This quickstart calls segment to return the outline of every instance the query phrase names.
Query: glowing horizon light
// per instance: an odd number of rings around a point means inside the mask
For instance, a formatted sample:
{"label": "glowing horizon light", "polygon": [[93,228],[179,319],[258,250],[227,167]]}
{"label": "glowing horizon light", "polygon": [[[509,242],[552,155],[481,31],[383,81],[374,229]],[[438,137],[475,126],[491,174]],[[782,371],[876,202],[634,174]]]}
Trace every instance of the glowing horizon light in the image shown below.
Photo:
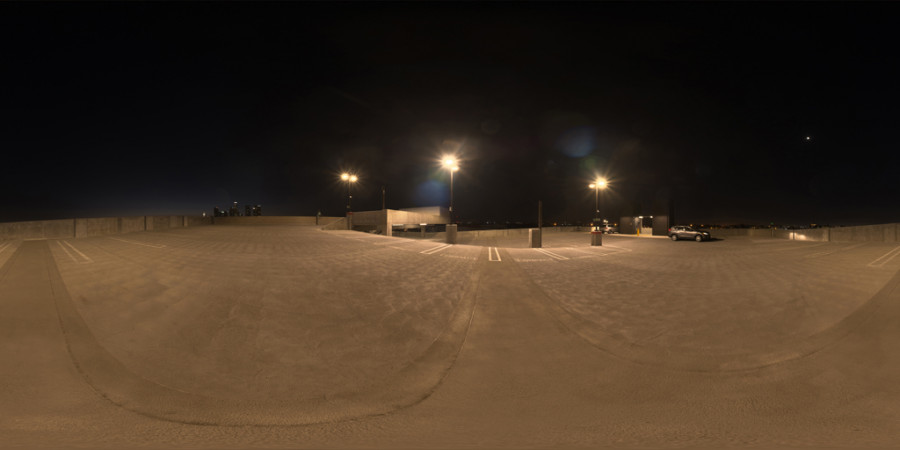
{"label": "glowing horizon light", "polygon": [[594,182],[590,184],[589,183],[589,188],[594,189],[599,188],[601,189],[606,187],[607,186],[607,182],[604,178],[599,178]]}

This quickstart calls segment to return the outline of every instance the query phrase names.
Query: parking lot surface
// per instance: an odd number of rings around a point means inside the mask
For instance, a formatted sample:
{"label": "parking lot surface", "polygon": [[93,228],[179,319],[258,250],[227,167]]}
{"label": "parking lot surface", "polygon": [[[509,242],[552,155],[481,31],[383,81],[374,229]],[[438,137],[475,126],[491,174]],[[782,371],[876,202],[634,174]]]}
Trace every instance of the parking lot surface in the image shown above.
{"label": "parking lot surface", "polygon": [[527,238],[468,239],[463,245],[294,226],[216,226],[81,239],[0,242],[0,357],[8,363],[0,367],[0,441],[19,447],[339,447],[527,447],[835,446],[887,446],[900,441],[900,355],[893,350],[900,341],[900,259],[891,243],[829,243],[731,238],[699,242],[606,235],[601,247],[591,247],[589,233],[546,233],[541,250],[527,248]]}

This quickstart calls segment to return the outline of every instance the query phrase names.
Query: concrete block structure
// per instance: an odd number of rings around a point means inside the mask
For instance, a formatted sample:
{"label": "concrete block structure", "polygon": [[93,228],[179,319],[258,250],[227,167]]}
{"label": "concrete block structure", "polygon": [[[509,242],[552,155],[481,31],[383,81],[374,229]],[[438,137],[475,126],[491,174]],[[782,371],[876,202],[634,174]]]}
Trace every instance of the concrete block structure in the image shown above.
{"label": "concrete block structure", "polygon": [[350,228],[359,231],[374,231],[382,235],[391,236],[394,229],[404,230],[417,229],[429,225],[443,225],[449,223],[449,211],[442,207],[425,207],[396,210],[389,209],[374,211],[353,212],[350,216]]}

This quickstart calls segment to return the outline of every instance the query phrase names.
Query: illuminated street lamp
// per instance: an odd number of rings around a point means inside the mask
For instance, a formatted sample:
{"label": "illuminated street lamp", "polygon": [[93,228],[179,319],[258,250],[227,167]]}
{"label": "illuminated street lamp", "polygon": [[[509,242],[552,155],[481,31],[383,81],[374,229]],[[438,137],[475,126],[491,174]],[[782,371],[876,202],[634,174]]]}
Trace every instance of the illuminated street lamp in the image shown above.
{"label": "illuminated street lamp", "polygon": [[599,191],[607,186],[607,181],[602,178],[598,178],[595,182],[590,184],[588,187],[595,190],[595,213],[597,218],[600,219],[599,214]]}
{"label": "illuminated street lamp", "polygon": [[341,173],[341,180],[346,181],[348,189],[348,197],[347,212],[351,212],[352,195],[351,192],[351,184],[358,181],[358,176],[347,173]]}
{"label": "illuminated street lamp", "polygon": [[456,160],[452,158],[445,158],[443,161],[443,166],[449,170],[450,176],[450,204],[449,208],[450,220],[452,223],[453,215],[453,173],[459,170],[458,164]]}

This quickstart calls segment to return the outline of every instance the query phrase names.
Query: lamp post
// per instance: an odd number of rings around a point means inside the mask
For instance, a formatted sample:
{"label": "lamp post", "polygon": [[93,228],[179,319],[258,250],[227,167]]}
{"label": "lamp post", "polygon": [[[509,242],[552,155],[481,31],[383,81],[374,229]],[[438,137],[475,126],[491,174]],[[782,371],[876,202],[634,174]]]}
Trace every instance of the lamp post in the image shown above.
{"label": "lamp post", "polygon": [[595,213],[596,219],[603,220],[599,216],[600,211],[599,210],[599,190],[605,188],[607,184],[606,180],[602,178],[598,178],[595,182],[590,184],[589,187],[595,190]]}
{"label": "lamp post", "polygon": [[460,170],[456,160],[452,158],[445,158],[443,161],[443,166],[449,170],[450,176],[450,200],[449,209],[450,221],[453,222],[453,176],[454,172]]}
{"label": "lamp post", "polygon": [[348,189],[348,196],[347,213],[351,212],[352,197],[351,188],[351,184],[358,181],[358,176],[347,173],[343,173],[341,176],[341,180],[346,181]]}

